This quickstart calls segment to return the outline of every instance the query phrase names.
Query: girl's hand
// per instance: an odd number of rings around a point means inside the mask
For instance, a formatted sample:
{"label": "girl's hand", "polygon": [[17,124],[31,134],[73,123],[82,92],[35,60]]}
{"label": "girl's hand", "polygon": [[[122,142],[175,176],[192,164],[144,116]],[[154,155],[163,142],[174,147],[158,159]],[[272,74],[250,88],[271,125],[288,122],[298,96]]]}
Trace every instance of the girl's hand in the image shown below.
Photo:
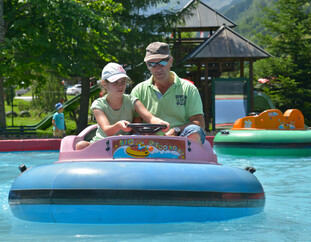
{"label": "girl's hand", "polygon": [[120,129],[126,132],[128,132],[132,130],[132,128],[128,127],[127,128],[127,124],[130,124],[131,123],[125,120],[120,120],[122,121],[119,121],[116,123],[119,127]]}

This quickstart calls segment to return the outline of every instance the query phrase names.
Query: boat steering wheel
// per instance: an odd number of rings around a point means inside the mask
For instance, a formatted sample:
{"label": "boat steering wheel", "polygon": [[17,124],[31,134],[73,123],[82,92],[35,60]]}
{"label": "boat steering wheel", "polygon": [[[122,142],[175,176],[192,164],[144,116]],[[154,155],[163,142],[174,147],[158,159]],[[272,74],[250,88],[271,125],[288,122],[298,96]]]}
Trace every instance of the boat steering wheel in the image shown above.
{"label": "boat steering wheel", "polygon": [[162,124],[158,124],[140,123],[130,123],[132,124],[127,124],[127,127],[129,127],[133,129],[136,132],[140,134],[146,135],[149,134],[154,134],[161,130],[161,129],[165,129],[167,126]]}

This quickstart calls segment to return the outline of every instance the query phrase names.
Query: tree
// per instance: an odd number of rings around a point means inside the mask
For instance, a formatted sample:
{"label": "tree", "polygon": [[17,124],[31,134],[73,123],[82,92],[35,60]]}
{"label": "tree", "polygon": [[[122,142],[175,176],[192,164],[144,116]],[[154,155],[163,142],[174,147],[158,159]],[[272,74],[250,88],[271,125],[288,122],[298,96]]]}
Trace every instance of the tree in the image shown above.
{"label": "tree", "polygon": [[[82,93],[81,104],[78,126],[78,132],[82,130],[87,122],[89,89],[89,78],[95,73],[99,73],[104,63],[108,62],[112,60],[116,60],[114,53],[109,46],[116,46],[119,41],[115,36],[113,32],[125,32],[124,28],[114,21],[113,14],[122,10],[122,5],[118,4],[113,1],[59,0],[52,1],[48,0],[31,0],[27,1],[11,0],[4,0],[4,14],[5,28],[1,32],[5,37],[4,41],[1,45],[1,54],[0,58],[3,64],[1,67],[1,79],[5,81],[5,85],[9,85],[18,84],[22,82],[28,84],[35,79],[41,83],[45,83],[46,79],[46,73],[51,73],[56,76],[71,77],[77,77],[81,78],[83,87]],[[0,113],[0,117],[4,116],[4,113]]]}
{"label": "tree", "polygon": [[[172,32],[173,23],[177,20],[176,12],[168,10],[170,0],[130,0],[126,1],[120,0],[115,0],[122,5],[124,10],[115,14],[115,17],[119,24],[129,29],[130,31],[123,33],[119,33],[118,37],[121,41],[117,56],[120,62],[128,66],[127,70],[129,75],[135,83],[140,82],[145,79],[145,75],[147,70],[146,66],[144,62],[145,49],[150,42],[157,41],[165,41],[168,36],[168,34]],[[161,4],[167,6],[160,11],[153,11]]]}
{"label": "tree", "polygon": [[[6,128],[5,110],[4,89],[4,79],[2,75],[2,71],[0,68],[0,128]],[[2,47],[4,43],[5,31],[5,24],[3,16],[3,12],[4,0],[0,0],[0,48],[1,46],[0,51],[2,50]],[[2,63],[3,60],[4,59],[0,57],[0,62]]]}
{"label": "tree", "polygon": [[263,23],[271,34],[260,37],[266,48],[274,57],[257,63],[255,69],[259,77],[266,77],[270,78],[269,87],[265,89],[268,94],[271,94],[277,107],[284,111],[290,108],[297,108],[301,110],[306,118],[306,122],[311,122],[311,106],[309,103],[311,92],[311,29],[310,0],[279,0],[274,4],[274,8],[264,8],[267,13]]}
{"label": "tree", "polygon": [[[82,94],[77,132],[86,127],[87,123],[89,96],[89,78],[99,74],[103,66],[110,61],[116,61],[129,65],[134,77],[142,75],[142,65],[145,48],[152,40],[164,40],[166,30],[170,23],[169,16],[174,18],[175,14],[167,12],[150,15],[140,15],[141,11],[160,3],[166,3],[170,0],[158,0],[154,1],[148,0],[115,1],[111,0],[102,1],[72,0],[30,0],[26,1],[14,0],[4,0],[4,10],[5,29],[0,32],[5,34],[5,39],[1,47],[1,77],[5,85],[19,84],[23,81],[27,86],[34,79],[38,82],[38,89],[47,81],[47,75],[57,76],[65,78],[79,78],[82,82]],[[4,117],[4,112],[0,109],[0,116]],[[141,68],[133,68],[139,66]]]}

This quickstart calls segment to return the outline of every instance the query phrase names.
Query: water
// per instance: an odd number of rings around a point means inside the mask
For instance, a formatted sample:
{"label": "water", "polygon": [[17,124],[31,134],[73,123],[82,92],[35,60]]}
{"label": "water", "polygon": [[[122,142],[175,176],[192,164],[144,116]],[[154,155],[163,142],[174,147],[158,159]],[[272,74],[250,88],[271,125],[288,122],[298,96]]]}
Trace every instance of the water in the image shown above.
{"label": "water", "polygon": [[49,224],[28,222],[17,219],[11,213],[7,199],[10,187],[15,178],[19,174],[18,166],[23,163],[29,167],[44,163],[56,161],[58,157],[58,152],[14,152],[12,153],[0,153],[0,237],[0,241],[109,241],[236,241],[310,241],[311,227],[311,158],[259,158],[255,157],[243,158],[236,158],[228,156],[218,157],[220,163],[227,165],[240,167],[253,166],[257,169],[255,174],[261,182],[265,190],[266,196],[265,212],[252,216],[228,221],[199,223],[146,224],[138,225],[83,225],[61,224]]}

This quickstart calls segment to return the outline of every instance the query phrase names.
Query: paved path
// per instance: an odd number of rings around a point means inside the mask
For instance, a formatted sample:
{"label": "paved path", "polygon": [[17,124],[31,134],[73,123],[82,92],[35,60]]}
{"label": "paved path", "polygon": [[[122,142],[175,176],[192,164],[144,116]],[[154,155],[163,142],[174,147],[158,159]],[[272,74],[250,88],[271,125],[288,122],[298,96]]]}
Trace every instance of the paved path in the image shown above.
{"label": "paved path", "polygon": [[27,101],[32,101],[32,96],[17,96],[13,98],[16,99],[21,99]]}

